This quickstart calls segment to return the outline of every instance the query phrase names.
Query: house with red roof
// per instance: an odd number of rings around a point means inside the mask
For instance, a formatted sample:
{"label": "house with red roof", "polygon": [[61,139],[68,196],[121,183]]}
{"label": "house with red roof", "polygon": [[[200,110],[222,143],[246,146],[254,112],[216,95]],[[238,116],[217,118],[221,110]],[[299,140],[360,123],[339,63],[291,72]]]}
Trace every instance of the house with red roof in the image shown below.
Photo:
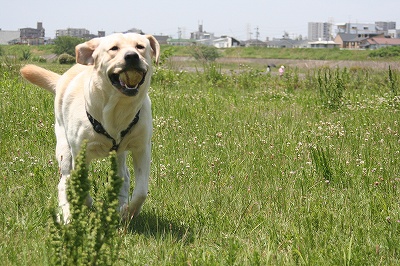
{"label": "house with red roof", "polygon": [[390,46],[400,46],[400,39],[398,38],[393,38],[377,37],[374,37],[363,40],[360,44],[361,49],[362,48],[369,49],[377,49]]}

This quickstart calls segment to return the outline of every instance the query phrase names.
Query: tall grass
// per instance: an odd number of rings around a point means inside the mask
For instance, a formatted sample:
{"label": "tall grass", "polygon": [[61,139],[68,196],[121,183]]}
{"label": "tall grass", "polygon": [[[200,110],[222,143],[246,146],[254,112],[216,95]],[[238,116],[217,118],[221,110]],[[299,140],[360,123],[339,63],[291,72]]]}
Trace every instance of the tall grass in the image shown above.
{"label": "tall grass", "polygon": [[[318,78],[325,78],[325,73],[317,69],[301,76],[288,66],[285,78],[259,72],[245,65],[228,73],[218,67],[211,66],[195,73],[177,72],[167,68],[159,68],[154,75],[150,93],[153,105],[154,130],[150,193],[141,214],[115,238],[121,242],[115,265],[366,265],[400,265],[400,212],[399,111],[393,103],[393,94],[388,72],[368,69],[348,69],[343,79],[344,70],[329,69],[331,75],[320,85]],[[4,265],[48,265],[50,256],[46,243],[49,238],[47,205],[55,205],[58,170],[53,161],[54,150],[52,96],[41,90],[22,81],[15,72],[3,67],[0,72],[1,181],[0,189],[3,196],[0,206],[0,256]],[[93,163],[88,170],[92,183],[94,200],[101,202],[109,166],[102,159]],[[321,85],[327,89],[340,78],[343,86],[338,108],[327,108],[321,98]],[[399,76],[399,72],[392,69],[392,80]]]}

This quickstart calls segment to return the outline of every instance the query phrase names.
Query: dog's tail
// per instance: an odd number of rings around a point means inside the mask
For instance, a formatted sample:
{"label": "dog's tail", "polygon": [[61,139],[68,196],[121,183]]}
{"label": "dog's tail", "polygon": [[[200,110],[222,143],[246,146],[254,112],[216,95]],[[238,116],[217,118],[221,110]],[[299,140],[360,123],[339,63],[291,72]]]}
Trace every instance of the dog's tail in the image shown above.
{"label": "dog's tail", "polygon": [[54,94],[55,94],[56,90],[56,86],[59,79],[62,76],[56,73],[34,65],[26,65],[20,70],[21,74],[25,79],[34,84],[49,91]]}

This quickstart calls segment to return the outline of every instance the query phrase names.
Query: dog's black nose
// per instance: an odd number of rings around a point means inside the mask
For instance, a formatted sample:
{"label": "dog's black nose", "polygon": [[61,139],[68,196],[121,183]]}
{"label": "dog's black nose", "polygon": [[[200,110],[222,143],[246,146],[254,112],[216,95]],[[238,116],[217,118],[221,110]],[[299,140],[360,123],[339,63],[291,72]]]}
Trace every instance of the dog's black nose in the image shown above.
{"label": "dog's black nose", "polygon": [[127,64],[133,64],[139,60],[139,55],[135,52],[130,52],[126,53],[124,58]]}

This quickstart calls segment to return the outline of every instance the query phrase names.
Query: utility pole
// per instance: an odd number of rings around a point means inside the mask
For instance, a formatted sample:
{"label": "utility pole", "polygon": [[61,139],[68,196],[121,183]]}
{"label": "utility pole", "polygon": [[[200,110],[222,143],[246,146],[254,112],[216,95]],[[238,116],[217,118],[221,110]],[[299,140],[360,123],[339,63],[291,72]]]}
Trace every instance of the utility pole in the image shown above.
{"label": "utility pole", "polygon": [[260,33],[259,32],[259,27],[258,26],[255,28],[256,32],[256,40],[259,40]]}
{"label": "utility pole", "polygon": [[178,39],[181,39],[182,35],[182,31],[180,27],[178,27]]}

